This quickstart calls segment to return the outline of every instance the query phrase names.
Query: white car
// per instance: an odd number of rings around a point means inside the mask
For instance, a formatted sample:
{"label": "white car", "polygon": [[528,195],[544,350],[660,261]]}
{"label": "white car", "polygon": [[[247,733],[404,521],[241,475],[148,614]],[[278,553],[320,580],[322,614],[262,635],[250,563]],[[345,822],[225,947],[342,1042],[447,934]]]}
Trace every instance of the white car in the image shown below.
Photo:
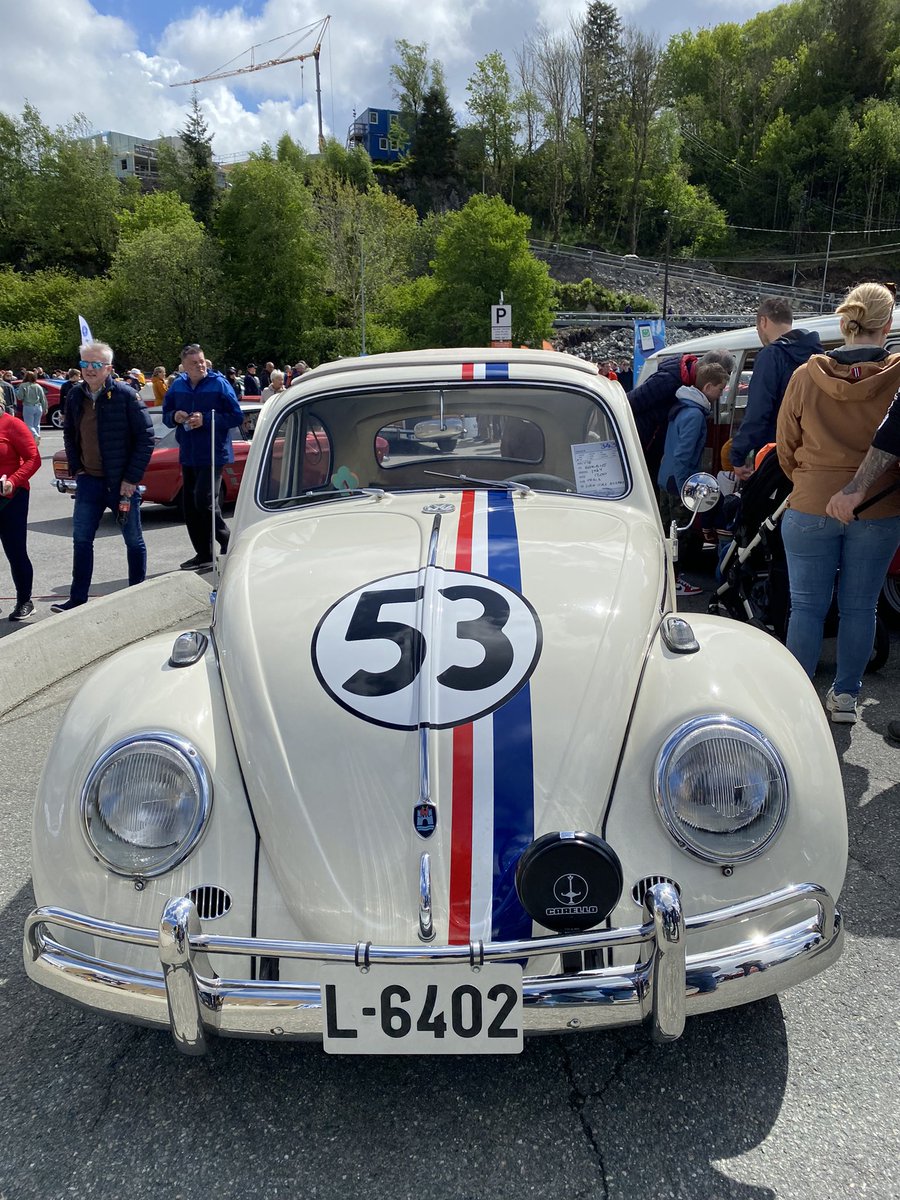
{"label": "white car", "polygon": [[[581,359],[539,351],[465,349],[375,356],[322,365],[261,411],[210,628],[143,640],[101,664],[68,708],[45,768],[35,809],[33,875],[37,904],[24,933],[25,966],[32,980],[98,1012],[170,1030],[182,1051],[200,1053],[211,1035],[320,1039],[331,1053],[500,1053],[521,1050],[523,1033],[586,1031],[646,1022],[657,1039],[677,1038],[687,1016],[757,1000],[816,974],[840,956],[843,924],[835,906],[847,864],[847,827],[838,761],[819,699],[798,664],[772,637],[724,618],[676,612],[672,537],[663,529],[624,393]],[[412,455],[383,455],[384,429],[475,418],[482,437]],[[694,477],[692,504],[716,489]]]}

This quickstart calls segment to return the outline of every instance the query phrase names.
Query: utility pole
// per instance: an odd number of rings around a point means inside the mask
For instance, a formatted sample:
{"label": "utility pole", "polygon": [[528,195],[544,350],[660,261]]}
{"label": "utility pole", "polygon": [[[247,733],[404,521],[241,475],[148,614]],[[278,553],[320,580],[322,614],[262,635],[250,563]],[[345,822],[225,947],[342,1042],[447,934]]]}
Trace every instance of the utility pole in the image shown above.
{"label": "utility pole", "polygon": [[365,319],[366,315],[365,298],[365,252],[363,236],[360,233],[360,274],[361,296],[361,356],[366,356],[366,323]]}
{"label": "utility pole", "polygon": [[825,294],[827,274],[829,263],[831,244],[834,233],[833,228],[828,235],[825,260],[823,271],[820,301],[820,311],[824,313],[825,307]]}
{"label": "utility pole", "polygon": [[667,209],[663,211],[663,217],[666,223],[666,234],[664,268],[663,299],[662,304],[662,317],[665,322],[667,315],[668,291],[669,264],[671,233],[671,226],[670,211]]}

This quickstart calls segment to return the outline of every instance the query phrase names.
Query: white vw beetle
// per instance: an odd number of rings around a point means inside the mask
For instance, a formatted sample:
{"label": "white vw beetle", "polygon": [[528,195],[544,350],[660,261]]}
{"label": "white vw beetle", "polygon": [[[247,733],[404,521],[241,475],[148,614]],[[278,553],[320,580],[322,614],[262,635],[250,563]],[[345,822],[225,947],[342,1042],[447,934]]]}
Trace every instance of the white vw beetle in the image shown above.
{"label": "white vw beetle", "polygon": [[[844,878],[848,840],[840,774],[829,728],[813,687],[781,644],[750,627],[712,616],[676,615],[671,538],[664,534],[623,391],[580,360],[541,351],[444,350],[345,360],[316,369],[263,409],[252,447],[210,630],[149,638],[102,664],[70,705],[44,771],[35,813],[33,877],[38,906],[24,931],[25,967],[34,981],[96,1011],[170,1030],[182,1051],[201,1053],[209,1033],[268,1038],[320,1037],[331,1053],[516,1052],[525,1032],[589,1030],[646,1021],[657,1038],[677,1038],[687,1016],[752,1001],[816,974],[840,956],[843,926],[834,905]],[[415,434],[405,443],[381,435],[400,427]]]}

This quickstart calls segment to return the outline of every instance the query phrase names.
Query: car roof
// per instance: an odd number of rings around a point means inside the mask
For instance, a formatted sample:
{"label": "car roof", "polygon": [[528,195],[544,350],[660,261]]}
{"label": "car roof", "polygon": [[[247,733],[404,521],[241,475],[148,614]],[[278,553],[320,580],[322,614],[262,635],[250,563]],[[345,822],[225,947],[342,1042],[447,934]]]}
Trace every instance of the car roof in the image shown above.
{"label": "car roof", "polygon": [[300,388],[313,379],[320,382],[323,377],[357,371],[388,369],[421,369],[437,373],[443,368],[450,368],[467,363],[514,363],[544,369],[549,367],[579,371],[597,378],[597,365],[571,355],[553,351],[505,348],[469,347],[397,352],[340,359],[325,363],[303,374],[292,387]]}
{"label": "car roof", "polygon": [[[758,349],[761,345],[755,324],[746,327],[686,340],[664,347],[648,357],[648,362],[686,353],[704,354],[712,350],[736,351]],[[840,318],[835,314],[806,317],[798,313],[793,320],[795,328],[818,333],[823,344],[833,346],[844,342],[840,328]],[[894,308],[891,333],[900,335],[900,306]]]}

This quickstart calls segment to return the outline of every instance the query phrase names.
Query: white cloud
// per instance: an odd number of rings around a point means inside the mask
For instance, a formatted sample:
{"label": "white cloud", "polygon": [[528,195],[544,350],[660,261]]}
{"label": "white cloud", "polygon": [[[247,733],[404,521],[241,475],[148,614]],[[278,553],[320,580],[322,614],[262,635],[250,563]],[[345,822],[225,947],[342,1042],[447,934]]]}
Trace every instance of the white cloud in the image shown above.
{"label": "white cloud", "polygon": [[[124,19],[102,13],[120,8],[124,0],[33,0],[4,10],[4,58],[0,81],[0,111],[17,115],[27,97],[50,125],[64,124],[81,111],[96,131],[111,129],[144,137],[173,132],[184,123],[191,90],[168,85],[211,73],[227,64],[248,65],[251,45],[257,63],[285,52],[294,41],[293,54],[311,52],[313,41],[284,37],[290,31],[316,25],[323,17],[324,0],[267,0],[258,12],[248,12],[238,3],[229,8],[200,7],[163,27],[155,46],[139,44],[136,31]],[[393,104],[389,67],[396,59],[395,38],[427,43],[429,56],[443,62],[451,101],[460,117],[465,118],[465,84],[478,59],[495,49],[503,52],[512,73],[515,51],[540,21],[554,30],[567,29],[569,13],[583,11],[587,0],[520,0],[503,5],[486,0],[472,0],[465,6],[443,0],[344,0],[323,42],[320,60],[323,113],[326,131],[343,140],[354,109]],[[216,154],[225,157],[257,149],[264,139],[274,145],[285,130],[310,150],[316,147],[317,127],[314,63],[291,63],[197,86]],[[616,0],[624,18],[642,24],[654,18],[657,31],[667,35],[671,9],[663,0]],[[715,19],[743,20],[775,0],[716,0]],[[676,29],[710,22],[710,0],[691,0],[680,9]]]}

